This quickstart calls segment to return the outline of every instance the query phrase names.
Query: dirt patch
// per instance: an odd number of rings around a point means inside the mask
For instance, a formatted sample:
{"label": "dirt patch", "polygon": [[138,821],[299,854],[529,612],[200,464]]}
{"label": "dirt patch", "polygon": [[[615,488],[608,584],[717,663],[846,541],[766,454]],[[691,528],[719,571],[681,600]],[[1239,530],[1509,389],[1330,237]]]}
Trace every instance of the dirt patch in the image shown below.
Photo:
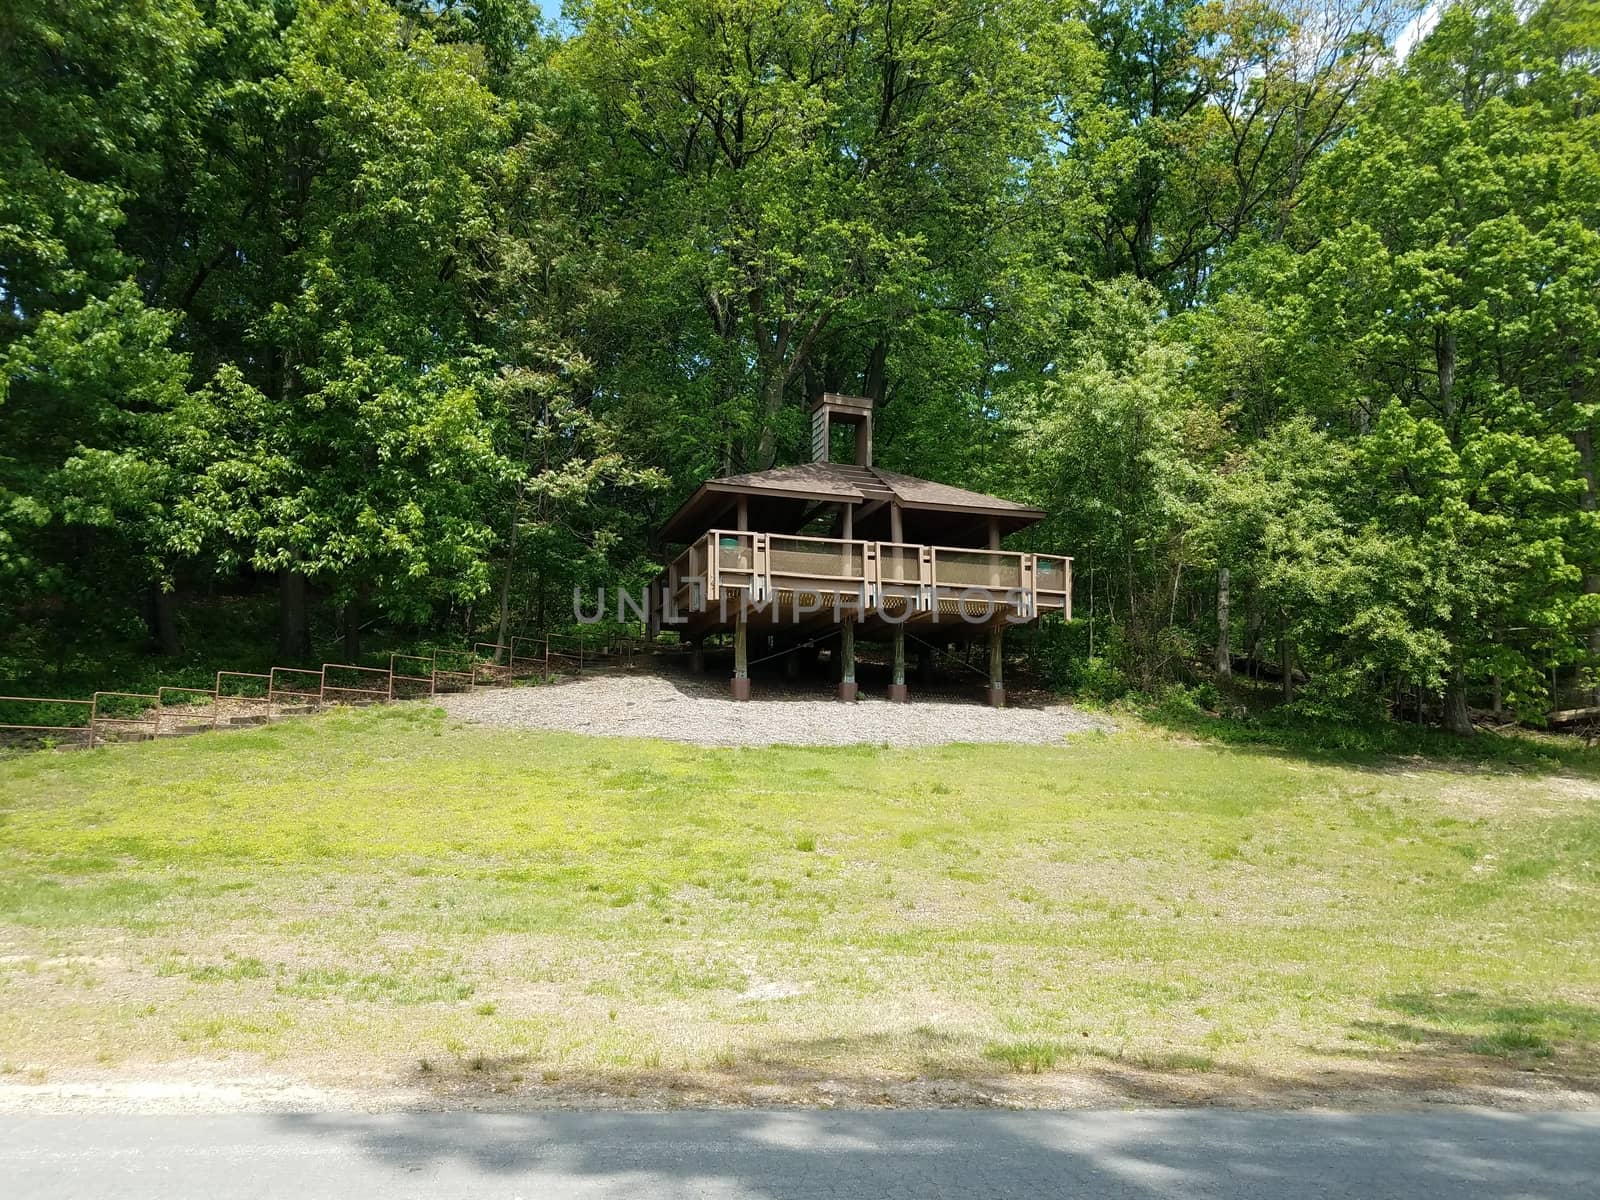
{"label": "dirt patch", "polygon": [[545,1111],[567,1109],[649,1111],[682,1108],[990,1108],[1052,1110],[1096,1108],[1213,1107],[1278,1110],[1396,1111],[1436,1105],[1467,1105],[1513,1111],[1581,1110],[1600,1106],[1595,1080],[1529,1073],[1458,1060],[1300,1071],[1279,1076],[1250,1071],[1174,1071],[1115,1061],[1037,1074],[939,1075],[855,1074],[738,1063],[725,1070],[596,1073],[544,1071],[513,1059],[476,1060],[400,1068],[385,1080],[366,1075],[315,1080],[256,1069],[238,1061],[192,1061],[153,1066],[145,1071],[56,1071],[48,1081],[0,1078],[0,1113],[185,1113],[360,1111]]}
{"label": "dirt patch", "polygon": [[549,730],[594,735],[653,738],[710,746],[853,745],[919,746],[958,743],[1057,743],[1073,735],[1111,728],[1108,721],[1068,706],[1022,697],[1006,708],[992,708],[951,688],[898,705],[867,694],[855,704],[840,704],[819,685],[796,689],[763,682],[751,703],[733,701],[725,681],[697,677],[635,673],[592,675],[547,686],[486,690],[442,696],[438,702],[453,715],[477,723],[506,728]]}

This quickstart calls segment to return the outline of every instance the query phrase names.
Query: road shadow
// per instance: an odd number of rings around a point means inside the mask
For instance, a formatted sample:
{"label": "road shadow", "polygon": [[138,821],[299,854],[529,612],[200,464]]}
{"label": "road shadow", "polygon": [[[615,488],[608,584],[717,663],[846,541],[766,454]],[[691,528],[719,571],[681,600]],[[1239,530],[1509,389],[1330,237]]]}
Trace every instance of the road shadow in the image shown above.
{"label": "road shadow", "polygon": [[472,1179],[490,1188],[515,1179],[521,1195],[716,1196],[755,1198],[815,1195],[874,1198],[1016,1196],[1150,1197],[1295,1196],[1476,1196],[1567,1197],[1584,1193],[1600,1170],[1600,1122],[1578,1114],[1297,1114],[1212,1111],[1043,1113],[862,1111],[826,1112],[527,1113],[521,1114],[412,1113],[378,1116],[311,1114],[274,1117],[273,1138],[320,1143],[338,1139],[407,1181]]}
{"label": "road shadow", "polygon": [[[597,1105],[635,1108],[745,1106],[1023,1107],[1048,1109],[1086,1106],[1300,1108],[1321,1106],[1390,1109],[1433,1104],[1553,1107],[1600,1102],[1600,1008],[1572,1003],[1508,1001],[1458,991],[1442,997],[1402,992],[1378,1002],[1390,1017],[1352,1021],[1347,1040],[1334,1046],[1301,1046],[1297,1063],[1279,1069],[1233,1062],[1186,1050],[1129,1049],[1078,1034],[990,1045],[979,1056],[969,1039],[930,1028],[884,1034],[758,1040],[702,1069],[559,1069],[529,1056],[461,1055],[417,1063],[398,1082],[446,1108],[483,1103],[507,1109]],[[893,1071],[862,1067],[883,1061],[899,1064]]]}
{"label": "road shadow", "polygon": [[[1600,1177],[1600,1115],[1512,1108],[1597,1104],[1600,1076],[1590,1049],[1600,1009],[1564,1001],[1512,1003],[1464,991],[1441,995],[1397,992],[1380,1002],[1393,1021],[1356,1022],[1351,1033],[1402,1038],[1409,1049],[1310,1050],[1316,1065],[1281,1071],[1214,1063],[1195,1055],[1142,1056],[1064,1044],[1034,1062],[1038,1073],[976,1071],[968,1042],[930,1027],[915,1031],[908,1053],[904,1035],[772,1039],[705,1071],[552,1072],[527,1056],[472,1057],[420,1067],[405,1083],[430,1097],[413,1111],[377,1117],[288,1113],[271,1119],[288,1138],[345,1141],[389,1170],[548,1183],[549,1194],[774,1197],[816,1193],[867,1197],[1021,1195],[1149,1197],[1242,1196],[1576,1196]],[[911,1066],[899,1074],[837,1069],[892,1054]]]}

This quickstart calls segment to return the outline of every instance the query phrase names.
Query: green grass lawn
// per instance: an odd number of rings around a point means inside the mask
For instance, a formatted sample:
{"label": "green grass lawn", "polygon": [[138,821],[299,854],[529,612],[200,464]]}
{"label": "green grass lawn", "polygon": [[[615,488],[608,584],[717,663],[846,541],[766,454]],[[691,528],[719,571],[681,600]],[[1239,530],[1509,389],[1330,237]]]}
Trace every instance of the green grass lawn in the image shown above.
{"label": "green grass lawn", "polygon": [[1508,772],[1407,761],[1342,761],[1204,744],[1140,729],[1062,746],[732,750],[457,728],[436,708],[399,706],[184,740],[0,761],[0,1071],[21,1084],[86,1073],[264,1070],[314,1081],[520,1094],[558,1087],[703,1098],[899,1097],[932,1081],[958,1097],[990,1085],[1048,1099],[1084,1086],[1139,1100],[1296,1096],[1306,1089],[1500,1085],[1594,1087],[1600,1072],[1600,782],[1578,773]]}

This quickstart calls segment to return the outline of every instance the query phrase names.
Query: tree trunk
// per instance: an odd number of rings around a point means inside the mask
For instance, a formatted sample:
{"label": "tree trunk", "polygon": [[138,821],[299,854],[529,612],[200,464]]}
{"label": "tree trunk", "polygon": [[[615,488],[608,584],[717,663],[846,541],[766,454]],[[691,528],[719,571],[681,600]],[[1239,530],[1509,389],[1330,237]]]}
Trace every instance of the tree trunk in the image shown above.
{"label": "tree trunk", "polygon": [[1230,571],[1226,566],[1218,568],[1217,600],[1216,615],[1218,628],[1215,661],[1217,674],[1220,680],[1227,682],[1231,681],[1232,669],[1230,642]]}
{"label": "tree trunk", "polygon": [[777,447],[776,442],[776,419],[782,407],[787,378],[782,368],[776,368],[773,374],[762,387],[761,392],[759,420],[760,424],[754,470],[768,470],[776,460]]}
{"label": "tree trunk", "polygon": [[148,590],[145,615],[152,645],[163,657],[174,657],[183,652],[178,632],[175,594],[162,588],[160,584],[152,583]]}
{"label": "tree trunk", "polygon": [[1286,628],[1280,624],[1279,646],[1282,699],[1287,703],[1294,699],[1293,665],[1293,648]]}
{"label": "tree trunk", "polygon": [[1244,642],[1246,647],[1245,658],[1251,679],[1259,679],[1261,674],[1257,665],[1260,661],[1261,638],[1264,626],[1264,614],[1260,612],[1252,596],[1247,604]]}
{"label": "tree trunk", "polygon": [[1453,392],[1453,387],[1456,370],[1457,343],[1455,333],[1446,327],[1436,330],[1435,338],[1438,396],[1441,417],[1451,441],[1455,442],[1454,422],[1457,408]]}
{"label": "tree trunk", "polygon": [[279,570],[280,607],[279,653],[290,662],[302,663],[311,659],[311,646],[306,597],[306,577],[300,572],[288,566]]}
{"label": "tree trunk", "polygon": [[359,595],[353,597],[344,605],[342,614],[344,651],[345,659],[349,664],[358,664],[360,655],[361,607]]}
{"label": "tree trunk", "polygon": [[[512,580],[520,519],[521,499],[520,494],[513,505],[505,564],[498,603],[497,646],[507,646],[509,622],[509,597]],[[496,649],[494,662],[499,663],[501,651]]]}
{"label": "tree trunk", "polygon": [[[1586,425],[1569,435],[1580,456],[1581,469],[1585,484],[1585,492],[1580,502],[1583,512],[1593,513],[1597,506],[1597,490],[1593,434],[1593,429]],[[1576,346],[1568,350],[1567,359],[1571,372],[1568,385],[1569,397],[1575,410],[1583,403],[1585,379],[1578,369],[1582,357]],[[1595,564],[1591,563],[1586,566],[1583,578],[1583,588],[1586,595],[1600,594],[1600,573],[1594,569]],[[1600,663],[1600,625],[1594,625],[1588,630],[1588,644],[1591,663]],[[1600,689],[1597,689],[1592,701],[1600,705]]]}
{"label": "tree trunk", "polygon": [[1467,704],[1467,699],[1464,668],[1458,665],[1454,670],[1450,684],[1445,693],[1443,724],[1448,732],[1463,736],[1472,736],[1474,730]]}
{"label": "tree trunk", "polygon": [[886,387],[887,335],[881,335],[876,339],[868,356],[866,368],[863,375],[862,394],[871,398],[880,409],[885,398]]}

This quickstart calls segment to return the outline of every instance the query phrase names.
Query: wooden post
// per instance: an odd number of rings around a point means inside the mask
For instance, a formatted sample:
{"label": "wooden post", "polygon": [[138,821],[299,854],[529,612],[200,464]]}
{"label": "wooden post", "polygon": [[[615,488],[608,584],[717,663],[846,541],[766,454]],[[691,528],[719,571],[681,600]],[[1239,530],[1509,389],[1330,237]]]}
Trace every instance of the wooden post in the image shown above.
{"label": "wooden post", "polygon": [[840,657],[841,671],[838,689],[839,699],[844,702],[853,702],[857,699],[858,691],[855,670],[855,622],[853,618],[847,617],[840,622]]}
{"label": "wooden post", "polygon": [[844,502],[840,505],[842,517],[842,536],[844,540],[853,540],[854,536],[853,525],[853,513],[854,505],[848,502]]}
{"label": "wooden post", "polygon": [[908,698],[908,690],[906,684],[905,633],[903,625],[895,624],[892,633],[892,681],[888,691],[888,697],[891,702],[904,703]]}
{"label": "wooden post", "polygon": [[890,502],[890,540],[895,543],[902,543],[904,539],[903,534],[903,520],[900,505],[894,501]]}
{"label": "wooden post", "polygon": [[1003,707],[1005,702],[1005,693],[1003,683],[1003,624],[996,623],[990,626],[988,631],[989,651],[989,685],[986,691],[985,699],[988,704],[995,707]]}
{"label": "wooden post", "polygon": [[999,551],[1001,547],[1001,536],[998,518],[990,517],[988,523],[988,534],[989,544],[988,548],[992,551]]}
{"label": "wooden post", "polygon": [[748,641],[747,618],[742,606],[736,617],[734,631],[734,675],[731,686],[733,698],[738,701],[746,701],[750,699],[751,687],[748,675],[748,658],[747,645]]}
{"label": "wooden post", "polygon": [[742,532],[748,531],[748,496],[740,495],[737,500],[737,529]]}

